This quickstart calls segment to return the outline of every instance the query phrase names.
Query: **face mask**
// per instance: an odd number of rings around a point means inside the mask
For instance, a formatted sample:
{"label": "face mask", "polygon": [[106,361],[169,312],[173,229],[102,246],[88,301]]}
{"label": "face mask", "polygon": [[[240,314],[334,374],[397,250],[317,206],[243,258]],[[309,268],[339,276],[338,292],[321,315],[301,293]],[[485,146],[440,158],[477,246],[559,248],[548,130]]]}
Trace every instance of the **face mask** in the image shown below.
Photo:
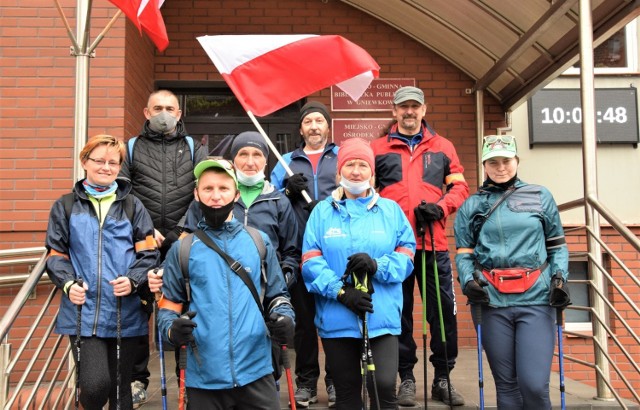
{"label": "face mask", "polygon": [[370,180],[366,180],[361,182],[353,182],[349,180],[342,176],[341,177],[340,185],[346,190],[350,193],[354,195],[358,195],[364,192],[370,188]]}
{"label": "face mask", "polygon": [[155,132],[162,134],[166,134],[172,131],[176,128],[177,123],[178,119],[165,111],[163,111],[158,114],[154,116],[149,119],[149,128]]}
{"label": "face mask", "polygon": [[236,170],[236,176],[240,184],[250,187],[264,181],[265,177],[264,170],[261,171],[253,175],[249,176],[238,170]]}
{"label": "face mask", "polygon": [[221,227],[226,220],[229,216],[230,212],[233,210],[235,202],[231,201],[230,203],[219,208],[215,208],[208,206],[201,202],[199,202],[199,207],[203,214],[205,219],[205,223],[212,228],[216,229]]}

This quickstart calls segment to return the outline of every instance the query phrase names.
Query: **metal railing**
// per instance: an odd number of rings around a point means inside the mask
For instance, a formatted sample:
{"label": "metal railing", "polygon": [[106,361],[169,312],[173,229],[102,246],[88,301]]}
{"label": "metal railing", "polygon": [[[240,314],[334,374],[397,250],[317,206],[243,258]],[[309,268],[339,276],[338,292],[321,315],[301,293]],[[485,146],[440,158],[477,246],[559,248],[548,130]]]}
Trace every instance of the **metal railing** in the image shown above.
{"label": "metal railing", "polygon": [[[15,250],[0,250],[0,266],[15,266],[36,264],[29,274],[19,274],[0,277],[0,287],[5,287],[22,285],[17,294],[0,321],[0,409],[21,408],[60,408],[69,409],[73,401],[71,386],[74,375],[75,363],[70,359],[70,343],[62,343],[65,336],[52,334],[58,307],[53,301],[57,292],[57,287],[41,286],[50,290],[39,311],[26,330],[26,334],[15,339],[18,348],[12,356],[10,331],[19,329],[13,329],[16,320],[23,312],[31,296],[40,285],[51,285],[47,276],[43,277],[46,259],[45,248],[27,248]],[[12,385],[10,376],[20,374],[19,380]],[[34,341],[38,346],[32,348]]]}
{"label": "metal railing", "polygon": [[[565,330],[563,334],[591,340],[593,347],[593,362],[581,359],[571,355],[563,354],[566,360],[588,367],[596,373],[597,399],[608,400],[615,399],[623,409],[629,408],[619,393],[620,387],[612,384],[612,372],[628,390],[635,401],[640,404],[639,388],[637,381],[640,375],[640,366],[630,351],[637,351],[640,344],[640,338],[629,322],[637,323],[640,316],[640,307],[628,294],[624,287],[636,289],[640,288],[640,280],[616,253],[603,239],[599,229],[594,229],[588,225],[576,228],[584,231],[585,236],[597,243],[596,251],[603,250],[610,260],[611,267],[607,269],[602,262],[602,256],[589,248],[585,254],[589,263],[588,277],[587,281],[573,281],[569,277],[569,283],[579,282],[588,286],[590,297],[590,306],[569,306],[568,309],[587,311],[592,319],[592,334]],[[569,202],[558,206],[561,212],[583,206],[590,206],[611,225],[611,229],[633,248],[637,254],[636,258],[625,258],[629,260],[640,260],[640,240],[596,198],[588,198]],[[631,369],[622,369],[610,352],[613,348],[629,362]],[[612,274],[614,263],[618,274]],[[604,284],[606,279],[607,288],[598,284]],[[615,325],[613,330],[610,324],[612,321]],[[604,339],[597,335],[605,335]],[[623,337],[627,342],[620,341]],[[632,380],[636,380],[635,387]]]}

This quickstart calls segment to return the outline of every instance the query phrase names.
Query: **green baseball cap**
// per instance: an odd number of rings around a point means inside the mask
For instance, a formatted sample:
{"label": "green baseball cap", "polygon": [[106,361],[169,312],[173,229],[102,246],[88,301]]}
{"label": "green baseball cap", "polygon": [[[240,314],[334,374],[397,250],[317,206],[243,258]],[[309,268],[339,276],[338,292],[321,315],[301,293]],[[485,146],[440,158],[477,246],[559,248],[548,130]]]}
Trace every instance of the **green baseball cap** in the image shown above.
{"label": "green baseball cap", "polygon": [[494,157],[514,158],[517,154],[516,138],[510,135],[490,135],[484,137],[483,141],[482,156],[482,162]]}
{"label": "green baseball cap", "polygon": [[194,175],[196,179],[199,179],[203,172],[208,169],[213,168],[219,168],[225,171],[234,181],[237,186],[237,180],[233,166],[228,160],[222,159],[207,159],[198,163],[194,169]]}

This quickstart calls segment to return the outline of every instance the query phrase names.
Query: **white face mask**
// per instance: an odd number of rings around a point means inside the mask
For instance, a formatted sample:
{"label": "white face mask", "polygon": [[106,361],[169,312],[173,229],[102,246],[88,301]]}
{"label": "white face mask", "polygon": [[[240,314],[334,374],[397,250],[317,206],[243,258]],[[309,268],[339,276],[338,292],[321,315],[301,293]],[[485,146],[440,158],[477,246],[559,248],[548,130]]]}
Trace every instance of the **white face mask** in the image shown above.
{"label": "white face mask", "polygon": [[239,183],[246,186],[253,186],[261,182],[265,179],[264,169],[251,176],[245,174],[239,170],[236,170],[236,176]]}
{"label": "white face mask", "polygon": [[370,188],[370,180],[366,180],[361,182],[354,182],[349,180],[342,176],[341,177],[340,185],[346,190],[350,193],[354,195],[358,195],[364,192]]}

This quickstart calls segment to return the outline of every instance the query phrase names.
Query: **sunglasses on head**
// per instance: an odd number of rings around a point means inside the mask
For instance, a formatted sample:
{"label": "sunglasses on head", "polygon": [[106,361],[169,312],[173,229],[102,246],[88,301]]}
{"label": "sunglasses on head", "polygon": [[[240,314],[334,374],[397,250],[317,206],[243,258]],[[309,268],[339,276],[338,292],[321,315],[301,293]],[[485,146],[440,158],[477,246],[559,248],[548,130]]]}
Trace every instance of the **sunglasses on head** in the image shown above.
{"label": "sunglasses on head", "polygon": [[515,138],[511,135],[492,135],[484,137],[484,142],[487,144],[493,144],[499,141],[506,144],[510,144],[515,141]]}

